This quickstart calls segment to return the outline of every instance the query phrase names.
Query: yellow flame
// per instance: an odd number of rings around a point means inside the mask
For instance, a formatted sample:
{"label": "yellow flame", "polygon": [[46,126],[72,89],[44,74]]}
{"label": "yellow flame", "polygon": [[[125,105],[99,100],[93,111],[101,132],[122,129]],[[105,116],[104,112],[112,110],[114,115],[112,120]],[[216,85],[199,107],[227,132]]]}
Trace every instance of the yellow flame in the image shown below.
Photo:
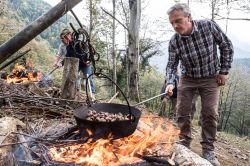
{"label": "yellow flame", "polygon": [[[49,153],[53,160],[62,162],[71,163],[76,163],[89,166],[92,165],[96,165],[105,166],[112,165],[116,166],[116,165],[133,163],[141,160],[137,158],[136,159],[135,154],[143,154],[153,152],[154,146],[161,145],[161,151],[169,152],[175,139],[178,137],[179,131],[174,127],[172,123],[168,122],[169,123],[163,125],[163,120],[158,120],[156,124],[156,122],[148,124],[149,130],[137,131],[131,135],[127,137],[111,141],[107,139],[100,139],[93,143],[91,139],[87,143],[81,144],[70,145],[58,147],[54,147],[50,148]],[[143,121],[147,121],[144,118]]]}

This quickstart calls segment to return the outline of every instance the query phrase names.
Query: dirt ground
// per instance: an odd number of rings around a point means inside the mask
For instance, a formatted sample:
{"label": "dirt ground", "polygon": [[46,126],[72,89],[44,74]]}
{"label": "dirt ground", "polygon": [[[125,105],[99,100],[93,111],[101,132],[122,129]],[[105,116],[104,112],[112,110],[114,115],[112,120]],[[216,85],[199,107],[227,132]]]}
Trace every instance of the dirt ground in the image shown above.
{"label": "dirt ground", "polygon": [[[219,133],[217,137],[217,141],[215,144],[215,152],[219,161],[221,164],[221,166],[250,166],[250,149],[245,148],[247,147],[242,147],[236,142],[237,143],[232,143],[232,142],[221,137]],[[191,145],[191,150],[195,152],[200,155],[201,155],[202,152],[201,151],[200,138],[201,140],[200,132],[201,134],[201,128],[199,127],[195,127],[193,131],[193,138],[194,138]]]}

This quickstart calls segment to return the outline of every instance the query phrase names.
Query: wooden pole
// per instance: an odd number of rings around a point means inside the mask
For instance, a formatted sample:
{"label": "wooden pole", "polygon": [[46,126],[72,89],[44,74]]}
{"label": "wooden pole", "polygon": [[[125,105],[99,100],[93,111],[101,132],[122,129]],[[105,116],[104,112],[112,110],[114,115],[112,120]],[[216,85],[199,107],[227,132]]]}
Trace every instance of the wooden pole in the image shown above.
{"label": "wooden pole", "polygon": [[64,58],[64,66],[63,77],[62,82],[63,80],[62,87],[62,93],[61,97],[65,99],[75,99],[76,93],[77,80],[78,76],[79,60],[78,58],[69,57],[65,57],[67,58]]}

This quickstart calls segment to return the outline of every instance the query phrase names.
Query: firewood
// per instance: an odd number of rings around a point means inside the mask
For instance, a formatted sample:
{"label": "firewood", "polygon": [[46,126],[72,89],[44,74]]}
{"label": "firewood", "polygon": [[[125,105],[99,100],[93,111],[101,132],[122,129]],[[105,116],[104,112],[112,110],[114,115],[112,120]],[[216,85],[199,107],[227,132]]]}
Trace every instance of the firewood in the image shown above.
{"label": "firewood", "polygon": [[110,103],[115,99],[113,98],[117,98],[115,97],[120,93],[118,92],[106,103]]}
{"label": "firewood", "polygon": [[40,166],[41,164],[41,162],[37,160],[29,160],[31,161],[25,160],[18,160],[18,162],[20,165],[31,166]]}
{"label": "firewood", "polygon": [[174,160],[176,154],[175,153],[174,151],[171,157],[171,160]]}
{"label": "firewood", "polygon": [[138,154],[135,154],[136,157],[140,158],[149,162],[154,162],[160,164],[166,164],[166,166],[176,166],[179,165],[170,159],[171,158],[166,159],[162,159],[157,157],[147,156],[142,155]]}
{"label": "firewood", "polygon": [[199,165],[212,166],[210,162],[209,162],[205,159],[204,159],[197,154],[191,151],[191,150],[180,144],[175,143],[172,148],[172,151],[175,152],[176,156],[175,154],[175,161],[179,164],[181,165],[185,163],[186,164],[191,162],[192,163],[194,164],[192,165]]}

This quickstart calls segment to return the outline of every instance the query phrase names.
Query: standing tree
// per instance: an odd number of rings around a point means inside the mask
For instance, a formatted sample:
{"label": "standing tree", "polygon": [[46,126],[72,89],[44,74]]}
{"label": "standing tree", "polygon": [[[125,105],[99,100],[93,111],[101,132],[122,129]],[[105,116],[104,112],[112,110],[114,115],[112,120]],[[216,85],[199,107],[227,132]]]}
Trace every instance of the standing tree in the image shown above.
{"label": "standing tree", "polygon": [[[112,41],[112,51],[113,67],[113,79],[116,84],[117,82],[117,78],[116,63],[116,56],[115,41],[115,27],[116,29],[115,25],[116,9],[116,5],[115,0],[113,0],[113,19],[112,32],[113,36]],[[114,93],[112,94],[116,94],[116,86],[117,85],[113,84],[113,91]]]}
{"label": "standing tree", "polygon": [[91,41],[92,36],[93,26],[93,4],[92,0],[89,0],[89,37]]}
{"label": "standing tree", "polygon": [[128,35],[129,39],[128,46],[129,46],[128,51],[128,62],[129,68],[128,66],[129,72],[129,87],[128,94],[129,92],[129,97],[133,100],[139,101],[139,33],[141,14],[141,1],[139,0],[129,0],[130,17],[129,30]]}

